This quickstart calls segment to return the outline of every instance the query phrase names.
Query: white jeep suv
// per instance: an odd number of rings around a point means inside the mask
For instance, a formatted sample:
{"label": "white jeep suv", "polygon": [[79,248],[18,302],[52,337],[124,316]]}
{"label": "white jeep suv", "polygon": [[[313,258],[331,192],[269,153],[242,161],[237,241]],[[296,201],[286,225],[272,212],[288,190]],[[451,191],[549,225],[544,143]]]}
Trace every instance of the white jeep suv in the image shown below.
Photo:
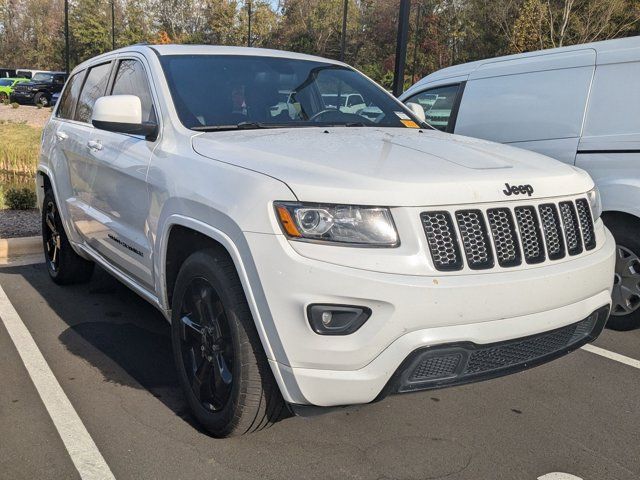
{"label": "white jeep suv", "polygon": [[[100,56],[76,67],[45,130],[37,180],[48,272],[57,284],[88,280],[95,262],[162,311],[171,322],[176,365],[188,403],[199,421],[216,437],[258,430],[278,419],[288,408],[298,413],[315,408],[367,403],[391,394],[460,384],[514,372],[548,361],[596,338],[607,320],[614,269],[614,241],[600,220],[599,196],[590,177],[578,169],[534,153],[434,131],[380,87],[345,64],[312,56],[266,50],[227,47],[162,45],[129,47]],[[323,97],[359,94],[369,108],[381,112],[373,119],[325,105]],[[291,108],[275,110],[283,91],[291,92]]]}

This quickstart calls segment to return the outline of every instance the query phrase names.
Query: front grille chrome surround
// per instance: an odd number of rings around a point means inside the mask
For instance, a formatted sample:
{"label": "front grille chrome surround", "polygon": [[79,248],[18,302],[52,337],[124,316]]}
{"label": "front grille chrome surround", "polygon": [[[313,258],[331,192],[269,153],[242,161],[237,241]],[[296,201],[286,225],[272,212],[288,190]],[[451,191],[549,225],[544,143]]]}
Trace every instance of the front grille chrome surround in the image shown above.
{"label": "front grille chrome surround", "polygon": [[472,270],[492,269],[497,266],[501,268],[514,268],[525,263],[530,265],[559,260],[596,248],[596,233],[589,203],[584,197],[573,200],[563,200],[559,202],[533,202],[528,205],[513,205],[483,209],[443,209],[436,211],[423,211],[420,216],[435,269],[439,271],[456,271],[468,268]]}

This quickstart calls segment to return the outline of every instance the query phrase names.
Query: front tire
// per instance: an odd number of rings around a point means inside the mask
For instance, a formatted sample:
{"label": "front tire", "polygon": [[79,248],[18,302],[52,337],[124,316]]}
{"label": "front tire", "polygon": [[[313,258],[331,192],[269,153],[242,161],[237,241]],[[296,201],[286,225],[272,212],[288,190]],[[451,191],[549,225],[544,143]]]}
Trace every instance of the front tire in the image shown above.
{"label": "front tire", "polygon": [[606,225],[611,231],[616,241],[616,264],[612,297],[612,306],[611,315],[606,326],[616,330],[629,330],[640,327],[640,221],[631,216],[616,214],[608,214],[604,220]]}
{"label": "front tire", "polygon": [[174,356],[180,382],[192,412],[199,422],[215,437],[226,437],[240,435],[263,429],[278,420],[284,411],[284,403],[264,352],[238,276],[233,263],[226,253],[211,248],[191,254],[181,267],[176,280],[172,302],[172,337]]}
{"label": "front tire", "polygon": [[79,256],[73,249],[64,230],[58,208],[52,191],[48,189],[45,193],[42,210],[42,230],[43,246],[47,268],[50,277],[56,284],[64,285],[87,282],[91,277],[94,267],[93,262],[88,261]]}
{"label": "front tire", "polygon": [[34,99],[34,103],[37,105],[41,105],[43,107],[47,107],[50,103],[49,99],[45,93],[40,92],[35,95]]}

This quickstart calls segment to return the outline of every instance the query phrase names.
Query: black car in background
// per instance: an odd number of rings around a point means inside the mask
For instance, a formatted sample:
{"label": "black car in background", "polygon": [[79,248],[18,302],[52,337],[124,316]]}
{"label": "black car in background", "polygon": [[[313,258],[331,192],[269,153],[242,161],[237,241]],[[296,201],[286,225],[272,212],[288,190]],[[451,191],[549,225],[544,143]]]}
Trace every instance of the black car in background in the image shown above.
{"label": "black car in background", "polygon": [[67,75],[62,72],[38,72],[32,78],[30,82],[21,83],[15,87],[10,97],[10,101],[22,104],[38,104],[44,107],[51,105],[53,94],[61,91],[66,81]]}

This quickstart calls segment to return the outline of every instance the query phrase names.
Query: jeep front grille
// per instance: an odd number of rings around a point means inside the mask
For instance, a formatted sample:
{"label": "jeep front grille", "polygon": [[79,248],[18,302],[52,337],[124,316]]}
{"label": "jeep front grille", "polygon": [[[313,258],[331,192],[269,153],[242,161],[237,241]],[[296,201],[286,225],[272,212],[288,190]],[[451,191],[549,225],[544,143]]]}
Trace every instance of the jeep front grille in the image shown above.
{"label": "jeep front grille", "polygon": [[421,216],[423,226],[434,263],[437,269],[443,271],[458,270],[463,267],[456,231],[450,216],[449,212],[423,212]]}
{"label": "jeep front grille", "polygon": [[522,264],[523,260],[528,264],[542,263],[547,259],[553,261],[582,253],[583,249],[590,250],[596,247],[595,228],[588,201],[583,198],[574,201],[563,201],[558,204],[546,203],[536,207],[529,205],[496,208],[452,211],[429,211],[421,213],[421,219],[435,268],[441,271],[461,270],[466,265],[473,270],[493,268],[496,262],[502,268],[514,267]]}
{"label": "jeep front grille", "polygon": [[499,265],[503,267],[517,266],[521,263],[519,244],[511,212],[508,208],[498,208],[494,209],[489,209],[487,212],[490,228],[492,233]]}
{"label": "jeep front grille", "polygon": [[585,247],[588,251],[596,247],[595,239],[595,232],[589,204],[586,199],[578,199],[576,202],[577,211],[581,227],[582,227],[582,233]]}
{"label": "jeep front grille", "polygon": [[479,210],[456,211],[456,218],[461,235],[463,248],[470,268],[477,269],[490,268],[493,264],[493,257],[482,212]]}
{"label": "jeep front grille", "polygon": [[524,255],[526,262],[531,264],[543,262],[545,259],[545,254],[542,242],[542,238],[538,221],[534,208],[529,206],[524,207],[515,207],[515,214],[521,236]]}
{"label": "jeep front grille", "polygon": [[582,253],[582,245],[580,233],[578,226],[578,221],[575,208],[572,202],[560,202],[560,210],[567,242],[567,249],[570,255],[576,255]]}
{"label": "jeep front grille", "polygon": [[539,211],[546,243],[548,256],[550,260],[556,260],[565,256],[565,250],[561,224],[555,204],[544,204],[539,206]]}

